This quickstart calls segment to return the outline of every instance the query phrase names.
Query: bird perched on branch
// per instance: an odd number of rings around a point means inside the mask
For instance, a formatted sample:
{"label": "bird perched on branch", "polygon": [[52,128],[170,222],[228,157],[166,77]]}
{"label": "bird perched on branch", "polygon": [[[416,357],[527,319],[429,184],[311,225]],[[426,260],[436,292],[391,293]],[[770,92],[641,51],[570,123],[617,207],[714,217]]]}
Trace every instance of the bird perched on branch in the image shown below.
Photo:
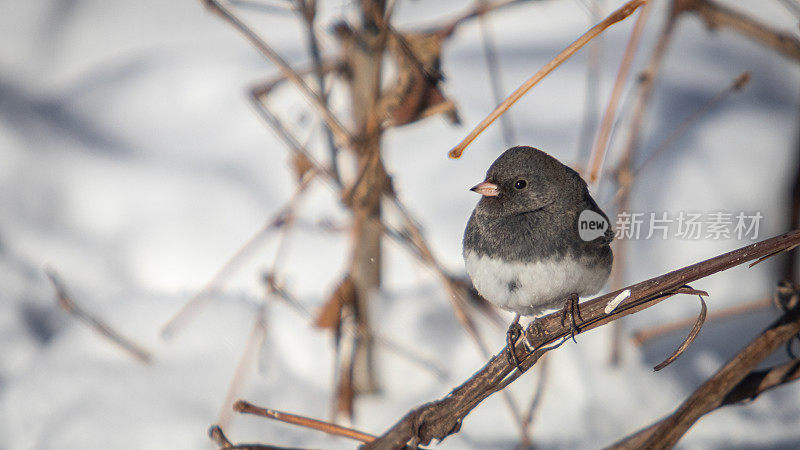
{"label": "bird perched on branch", "polygon": [[579,297],[598,293],[609,277],[613,259],[610,244],[614,236],[607,217],[590,195],[586,182],[574,171],[543,151],[527,146],[517,146],[506,151],[496,159],[487,172],[485,180],[471,189],[482,195],[469,220],[463,237],[463,254],[469,276],[478,292],[491,303],[517,314],[507,334],[509,357],[513,365],[520,367],[514,345],[523,332],[518,320],[521,315],[534,315],[563,305],[564,319],[568,316],[573,336],[577,328],[575,314]]}

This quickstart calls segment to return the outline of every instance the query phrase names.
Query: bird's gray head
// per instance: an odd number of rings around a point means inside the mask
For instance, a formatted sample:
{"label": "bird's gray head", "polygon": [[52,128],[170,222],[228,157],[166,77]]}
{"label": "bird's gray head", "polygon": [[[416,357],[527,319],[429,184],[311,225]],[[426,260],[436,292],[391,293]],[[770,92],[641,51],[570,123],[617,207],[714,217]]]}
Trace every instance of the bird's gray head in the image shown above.
{"label": "bird's gray head", "polygon": [[476,208],[476,212],[497,218],[529,212],[543,208],[560,199],[568,199],[573,196],[579,196],[581,190],[579,178],[576,173],[545,152],[528,146],[518,146],[507,150],[495,160],[487,172],[485,181],[470,189],[483,195]]}

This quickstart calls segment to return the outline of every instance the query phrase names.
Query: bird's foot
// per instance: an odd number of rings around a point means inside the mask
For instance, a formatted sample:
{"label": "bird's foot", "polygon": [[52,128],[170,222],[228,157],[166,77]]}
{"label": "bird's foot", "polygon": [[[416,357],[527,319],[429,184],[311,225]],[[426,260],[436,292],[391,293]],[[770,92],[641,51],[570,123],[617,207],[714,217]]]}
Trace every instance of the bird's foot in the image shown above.
{"label": "bird's foot", "polygon": [[579,298],[578,294],[572,294],[565,303],[561,313],[561,323],[569,325],[570,335],[571,339],[576,343],[575,335],[581,331],[576,321],[576,316],[580,321]]}
{"label": "bird's foot", "polygon": [[507,337],[506,335],[507,345],[506,350],[509,361],[509,363],[521,371],[522,371],[519,359],[516,353],[516,343],[522,335],[523,329],[519,323],[520,315],[516,313],[515,317],[507,331]]}

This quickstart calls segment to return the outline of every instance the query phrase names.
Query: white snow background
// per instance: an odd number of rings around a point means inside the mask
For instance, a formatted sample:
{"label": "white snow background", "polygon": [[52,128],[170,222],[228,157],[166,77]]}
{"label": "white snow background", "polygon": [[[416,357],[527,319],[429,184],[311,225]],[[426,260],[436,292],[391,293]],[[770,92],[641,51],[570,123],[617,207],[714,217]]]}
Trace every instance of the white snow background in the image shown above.
{"label": "white snow background", "polygon": [[[161,326],[291,196],[293,182],[287,167],[287,151],[259,120],[244,97],[248,85],[277,73],[243,38],[196,1],[5,1],[0,16],[0,437],[0,449],[179,449],[214,448],[205,433],[218,419],[229,384],[264,295],[259,278],[276,251],[274,234],[171,341],[159,338]],[[796,64],[753,42],[728,32],[709,33],[695,17],[681,20],[655,91],[641,152],[650,152],[685,118],[746,70],[753,81],[703,117],[643,172],[635,187],[631,205],[633,211],[761,211],[760,239],[787,231],[787,194],[796,164],[800,74]],[[697,299],[677,297],[627,320],[621,367],[609,367],[610,327],[586,333],[549,355],[550,377],[533,431],[535,442],[545,448],[593,448],[607,445],[667,414],[778,314],[768,310],[733,320],[708,323],[687,353],[661,373],[651,369],[684,338],[674,334],[637,349],[627,338],[632,330],[697,313]],[[467,189],[481,180],[488,165],[504,148],[497,124],[484,133],[459,160],[449,160],[445,153],[493,108],[477,22],[461,28],[444,47],[445,88],[458,105],[464,124],[453,128],[440,116],[386,133],[384,158],[400,195],[423,225],[437,255],[454,273],[464,273],[460,250],[462,230],[477,198]],[[380,434],[412,407],[442,396],[485,363],[458,323],[437,280],[394,243],[385,242],[385,286],[374,308],[374,322],[383,334],[450,368],[446,381],[381,349],[379,355],[382,393],[357,400],[354,428]],[[327,419],[331,394],[332,340],[277,301],[267,306],[267,336],[240,396],[258,405]],[[582,1],[553,0],[504,9],[490,16],[508,93],[592,24]],[[519,143],[537,146],[567,163],[585,164],[576,147],[584,109],[586,49],[560,67],[510,111]],[[723,408],[700,420],[678,445],[685,448],[797,448],[800,444],[800,387],[791,384],[763,395],[750,405]],[[281,271],[290,289],[311,310],[320,305],[346,268],[347,236],[301,224],[293,234]],[[711,240],[651,239],[631,243],[625,280],[632,283],[750,243],[733,239]],[[461,432],[444,440],[440,448],[514,448],[519,434],[500,396],[493,396],[466,418]],[[154,363],[145,367],[58,308],[42,268],[50,267],[59,272],[75,300],[154,353]],[[353,442],[257,417],[235,415],[225,430],[231,440],[317,448],[353,448]],[[710,292],[710,310],[769,295],[778,275],[775,260],[751,268],[735,268],[692,285]],[[293,13],[242,7],[243,16],[293,64],[308,60],[302,24]],[[471,2],[399,2],[396,13],[398,28],[436,23],[470,7]],[[606,32],[600,95],[604,106],[633,22],[631,18]],[[317,183],[303,204],[300,221],[348,220],[329,189]],[[734,3],[781,30],[797,34],[797,20],[778,1]],[[300,97],[287,90],[276,99],[280,112],[299,130],[309,130],[318,122]],[[664,19],[663,1],[653,13],[634,70],[641,69]],[[320,31],[355,12],[353,2],[323,2]],[[536,369],[513,384],[512,393],[526,406],[537,377]],[[505,331],[482,324],[492,349],[501,350]],[[601,206],[609,207],[610,190],[599,191]],[[621,135],[616,138],[608,164],[617,159]],[[327,54],[335,54],[335,41],[322,41]],[[606,13],[622,2],[605,2]]]}

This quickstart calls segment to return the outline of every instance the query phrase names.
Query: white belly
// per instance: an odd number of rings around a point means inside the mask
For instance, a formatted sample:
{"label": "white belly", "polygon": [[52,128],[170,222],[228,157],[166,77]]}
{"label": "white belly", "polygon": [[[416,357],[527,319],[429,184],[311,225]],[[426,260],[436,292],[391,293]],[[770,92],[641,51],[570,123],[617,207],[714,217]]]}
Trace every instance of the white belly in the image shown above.
{"label": "white belly", "polygon": [[479,256],[473,252],[465,252],[465,259],[467,271],[475,287],[482,296],[497,306],[522,315],[536,314],[546,309],[560,307],[565,298],[576,293],[580,296],[587,296],[597,293],[607,280],[609,273],[607,269],[593,267],[583,260],[570,258],[545,260],[533,263],[514,262],[510,263],[486,256]]}

